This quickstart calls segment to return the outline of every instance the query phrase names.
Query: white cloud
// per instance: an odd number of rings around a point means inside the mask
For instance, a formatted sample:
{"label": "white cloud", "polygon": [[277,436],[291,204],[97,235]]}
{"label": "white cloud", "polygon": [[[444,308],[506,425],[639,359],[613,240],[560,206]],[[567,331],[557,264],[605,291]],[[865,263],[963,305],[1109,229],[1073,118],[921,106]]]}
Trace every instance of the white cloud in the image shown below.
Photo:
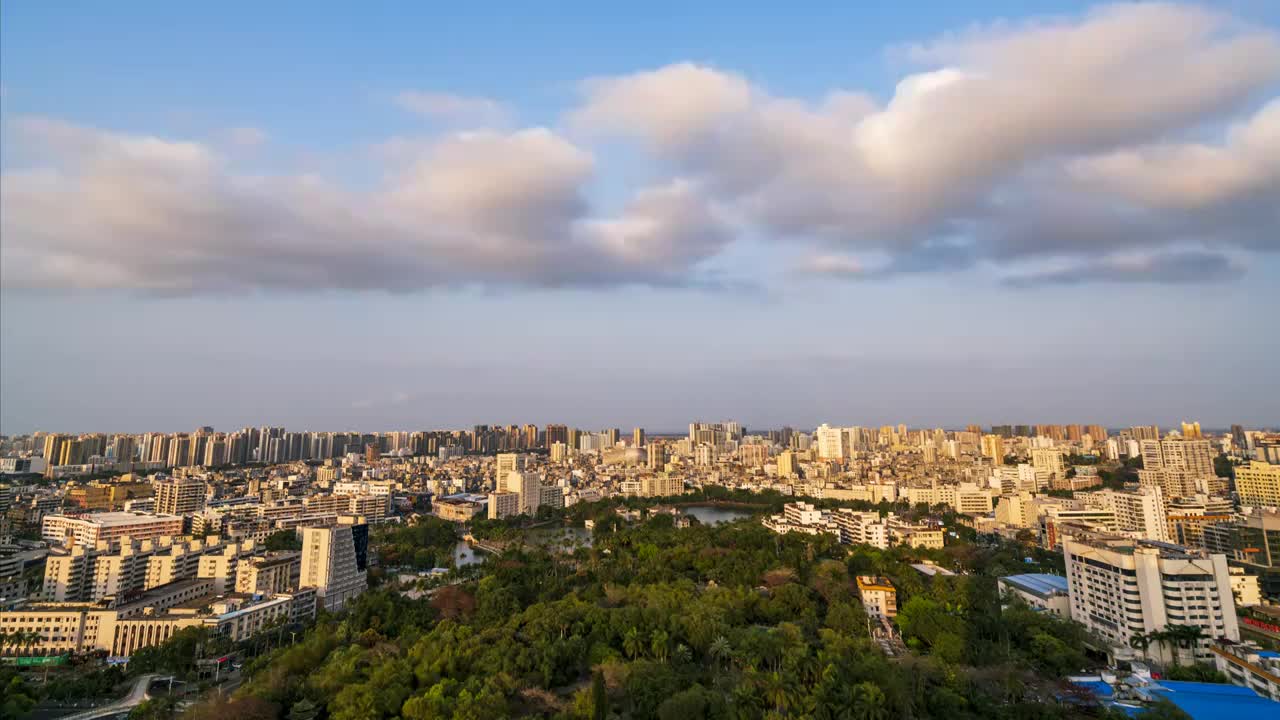
{"label": "white cloud", "polygon": [[[409,290],[440,285],[538,286],[694,283],[739,231],[798,247],[796,270],[862,279],[994,265],[1021,286],[1080,280],[1185,282],[1199,264],[1206,279],[1234,277],[1233,253],[1280,250],[1280,100],[1280,35],[1205,8],[1154,3],[1107,6],[1074,18],[984,26],[914,46],[904,54],[918,65],[883,102],[857,89],[836,88],[817,100],[779,96],[730,71],[688,63],[584,81],[582,105],[565,114],[566,126],[588,138],[611,134],[635,139],[663,178],[635,191],[617,214],[600,213],[588,201],[598,174],[608,174],[589,146],[548,128],[505,130],[507,108],[489,99],[408,90],[395,98],[404,108],[449,123],[453,131],[382,144],[383,182],[356,191],[322,175],[250,175],[208,144],[98,130],[38,117],[14,121],[24,162],[6,167],[1,192],[5,285],[135,288],[165,292],[323,288]],[[261,137],[245,128],[250,145]]]}
{"label": "white cloud", "polygon": [[[5,287],[124,288],[170,293],[264,290],[375,289],[402,291],[445,285],[549,286],[687,282],[705,251],[683,247],[716,230],[690,212],[688,204],[664,202],[644,192],[620,220],[593,217],[581,194],[595,167],[592,155],[546,129],[449,134],[423,144],[376,189],[359,193],[311,176],[260,177],[235,173],[213,149],[194,143],[110,133],[36,118],[19,123],[31,149],[42,154],[49,166],[36,170],[5,172],[0,192]],[[631,238],[645,249],[639,255],[612,230],[648,215],[656,220]]]}
{"label": "white cloud", "polygon": [[396,104],[407,111],[436,120],[452,123],[485,126],[504,126],[510,121],[510,111],[505,105],[489,98],[466,96],[438,92],[407,90],[397,94],[394,99]]}
{"label": "white cloud", "polygon": [[740,77],[691,63],[680,63],[653,70],[625,76],[595,78],[585,82],[582,87],[588,101],[570,119],[578,127],[597,131],[622,130],[642,136],[654,146],[666,150],[678,150],[697,138],[698,134],[720,120],[746,110],[750,105],[752,91],[750,85]]}
{"label": "white cloud", "polygon": [[799,273],[849,278],[856,278],[864,276],[866,270],[862,262],[855,258],[847,256],[827,254],[808,256],[800,261],[793,269]]}
{"label": "white cloud", "polygon": [[[1280,39],[1274,31],[1248,26],[1225,15],[1197,7],[1145,4],[1108,6],[1074,19],[985,27],[912,48],[908,55],[927,67],[903,78],[882,107],[857,92],[842,109],[773,95],[732,73],[685,64],[594,82],[583,107],[572,115],[657,148],[676,173],[695,178],[763,234],[849,251],[891,253],[890,273],[954,268],[1026,255],[1099,251],[1098,242],[1118,246],[1194,240],[1208,244],[1242,244],[1240,232],[1211,232],[1228,207],[1237,207],[1260,188],[1273,189],[1275,151],[1269,111],[1218,144],[1164,151],[1162,163],[1156,160],[1161,139],[1222,123],[1280,81]],[[1201,195],[1202,204],[1175,219],[1157,214],[1174,193]],[[1229,224],[1255,227],[1275,215],[1254,202]],[[1070,178],[1090,175],[1119,184],[1108,198]]]}

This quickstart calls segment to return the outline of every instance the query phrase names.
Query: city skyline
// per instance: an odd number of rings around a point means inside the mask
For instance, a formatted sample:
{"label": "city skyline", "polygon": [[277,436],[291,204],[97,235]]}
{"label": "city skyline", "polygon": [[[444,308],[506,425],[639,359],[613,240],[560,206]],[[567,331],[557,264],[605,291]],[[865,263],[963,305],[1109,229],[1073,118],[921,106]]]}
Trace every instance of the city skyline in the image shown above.
{"label": "city skyline", "polygon": [[1206,426],[1280,423],[1273,309],[1280,306],[1280,110],[1280,6],[1264,2],[1121,4],[984,2],[911,8],[741,8],[709,2],[696,7],[410,8],[387,14],[225,4],[216,11],[148,3],[65,12],[53,5],[8,3],[0,11],[0,238],[0,432],[178,429],[206,423],[228,428],[263,419],[293,427],[462,427],[511,416],[601,426],[622,415],[661,431],[701,412],[764,427],[839,418],[940,426],[1037,418],[1086,418],[1109,425],[1199,418]]}

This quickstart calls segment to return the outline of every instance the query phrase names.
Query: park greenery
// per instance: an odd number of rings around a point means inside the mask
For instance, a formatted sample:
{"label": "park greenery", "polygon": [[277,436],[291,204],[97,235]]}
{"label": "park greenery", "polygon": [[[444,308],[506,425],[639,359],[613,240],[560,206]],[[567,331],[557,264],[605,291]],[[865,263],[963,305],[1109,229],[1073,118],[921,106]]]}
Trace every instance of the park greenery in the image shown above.
{"label": "park greenery", "polygon": [[[671,515],[655,514],[637,523],[622,522],[606,503],[566,511],[570,523],[590,514],[596,522],[593,542],[557,548],[515,543],[473,571],[415,601],[392,581],[370,590],[340,616],[324,616],[295,642],[266,653],[244,667],[248,679],[231,697],[218,697],[186,711],[188,716],[352,720],[370,718],[660,718],[1034,718],[1103,717],[1103,710],[1065,702],[1061,677],[1091,665],[1081,627],[1000,599],[994,578],[1006,573],[1054,568],[1053,557],[1017,545],[963,536],[942,550],[851,548],[826,535],[776,535],[753,521],[679,528]],[[419,566],[457,537],[452,528],[433,519],[378,531],[382,562]],[[858,574],[885,575],[898,587],[902,641],[876,641],[853,582]],[[963,574],[925,576],[910,566],[925,559]],[[522,524],[479,524],[487,534],[511,537]],[[770,510],[774,499],[756,497],[762,510]]]}

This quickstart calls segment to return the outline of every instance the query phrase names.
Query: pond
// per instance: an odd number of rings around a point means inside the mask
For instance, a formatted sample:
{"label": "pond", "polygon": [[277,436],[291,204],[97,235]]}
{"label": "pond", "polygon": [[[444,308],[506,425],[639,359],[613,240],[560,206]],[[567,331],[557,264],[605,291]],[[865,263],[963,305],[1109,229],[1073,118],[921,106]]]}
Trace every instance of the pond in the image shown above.
{"label": "pond", "polygon": [[740,519],[750,517],[751,513],[746,511],[710,505],[693,505],[680,508],[684,513],[698,519],[700,523],[707,525],[715,525]]}
{"label": "pond", "polygon": [[483,550],[469,546],[465,541],[460,541],[455,544],[453,555],[453,562],[455,567],[459,568],[482,563],[486,560],[488,553]]}

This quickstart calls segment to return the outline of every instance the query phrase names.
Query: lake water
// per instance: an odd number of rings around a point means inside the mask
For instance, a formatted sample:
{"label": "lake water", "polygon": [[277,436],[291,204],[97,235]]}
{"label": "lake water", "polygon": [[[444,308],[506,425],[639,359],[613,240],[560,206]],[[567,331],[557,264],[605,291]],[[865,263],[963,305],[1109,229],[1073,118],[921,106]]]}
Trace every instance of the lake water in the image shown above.
{"label": "lake water", "polygon": [[726,522],[731,522],[743,518],[750,517],[750,513],[746,511],[708,505],[694,505],[680,508],[683,512],[698,519],[701,524],[714,525]]}
{"label": "lake water", "polygon": [[484,562],[488,555],[488,553],[477,548],[472,548],[464,541],[459,541],[455,546],[453,553],[454,566],[459,568]]}

